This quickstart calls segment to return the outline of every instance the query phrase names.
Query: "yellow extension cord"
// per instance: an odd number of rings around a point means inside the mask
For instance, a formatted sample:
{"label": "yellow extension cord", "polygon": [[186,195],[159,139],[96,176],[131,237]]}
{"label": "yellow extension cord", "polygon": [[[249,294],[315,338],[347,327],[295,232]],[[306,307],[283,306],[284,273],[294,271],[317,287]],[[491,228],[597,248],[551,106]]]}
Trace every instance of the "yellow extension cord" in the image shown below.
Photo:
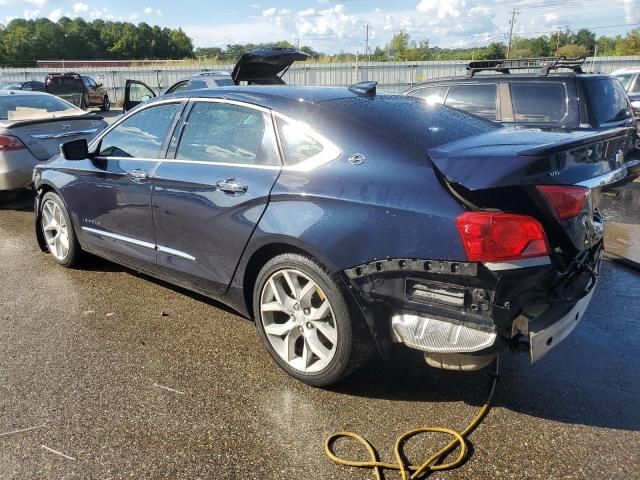
{"label": "yellow extension cord", "polygon": [[[499,358],[496,358],[494,372],[492,376],[489,393],[485,402],[469,425],[461,432],[449,428],[433,427],[421,427],[406,432],[396,440],[394,448],[396,463],[381,462],[377,452],[370,442],[360,435],[350,432],[339,432],[328,437],[324,445],[325,454],[335,463],[339,465],[370,469],[374,471],[377,480],[383,480],[383,470],[393,470],[400,471],[403,480],[414,480],[435,471],[451,470],[459,467],[464,463],[467,452],[467,436],[475,430],[490,410],[493,396],[498,378],[499,366]],[[425,432],[431,432],[444,433],[454,437],[448,444],[419,465],[409,465],[404,461],[403,446],[410,438]],[[362,444],[368,450],[371,461],[356,461],[340,458],[333,451],[334,443],[341,438],[351,438]],[[453,462],[439,464],[437,463],[458,446],[461,448],[457,457]]]}

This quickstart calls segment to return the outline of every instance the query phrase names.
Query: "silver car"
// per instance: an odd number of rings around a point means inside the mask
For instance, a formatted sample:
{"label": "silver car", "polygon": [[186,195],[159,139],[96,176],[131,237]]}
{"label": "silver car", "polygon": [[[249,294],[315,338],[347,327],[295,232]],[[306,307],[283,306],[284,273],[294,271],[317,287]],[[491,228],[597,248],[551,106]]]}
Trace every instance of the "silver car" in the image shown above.
{"label": "silver car", "polygon": [[106,127],[107,123],[100,117],[83,111],[62,99],[46,93],[21,91],[0,91],[0,190],[17,190],[30,187],[32,182],[32,172],[35,165],[59,153],[59,145],[67,141],[83,138],[89,140]]}

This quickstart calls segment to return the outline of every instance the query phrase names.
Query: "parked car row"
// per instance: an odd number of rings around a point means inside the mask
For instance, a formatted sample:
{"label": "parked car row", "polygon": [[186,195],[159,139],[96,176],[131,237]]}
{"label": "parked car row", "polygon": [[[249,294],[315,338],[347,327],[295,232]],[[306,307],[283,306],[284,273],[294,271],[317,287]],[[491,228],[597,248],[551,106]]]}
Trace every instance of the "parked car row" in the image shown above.
{"label": "parked car row", "polygon": [[[129,112],[107,128],[61,99],[38,93],[24,94],[64,104],[51,109],[49,122],[25,120],[30,112],[9,103],[5,146],[31,152],[42,141],[55,150],[63,134],[43,130],[61,121],[90,122],[70,126],[72,140],[47,162],[38,162],[33,170],[37,241],[62,267],[78,266],[89,252],[226,303],[255,321],[259,335],[276,364],[295,378],[312,385],[328,386],[352,373],[376,351],[387,359],[394,343],[423,352],[428,365],[457,371],[483,368],[501,351],[526,351],[537,362],[573,330],[587,308],[596,285],[603,248],[604,224],[598,209],[600,190],[629,179],[640,163],[636,145],[636,124],[622,86],[610,77],[580,73],[575,63],[543,60],[538,75],[507,73],[519,67],[512,62],[469,64],[469,77],[428,83],[399,96],[377,92],[376,82],[363,82],[348,88],[284,86],[281,76],[296,58],[294,51],[272,50],[247,57],[229,76],[214,73],[187,79],[171,93],[154,98],[140,82],[128,83]],[[188,88],[197,81],[233,81],[232,87]],[[545,107],[527,101],[521,89],[528,82]],[[574,70],[571,74],[549,73],[563,68]],[[19,92],[7,92],[0,99],[17,97]]]}

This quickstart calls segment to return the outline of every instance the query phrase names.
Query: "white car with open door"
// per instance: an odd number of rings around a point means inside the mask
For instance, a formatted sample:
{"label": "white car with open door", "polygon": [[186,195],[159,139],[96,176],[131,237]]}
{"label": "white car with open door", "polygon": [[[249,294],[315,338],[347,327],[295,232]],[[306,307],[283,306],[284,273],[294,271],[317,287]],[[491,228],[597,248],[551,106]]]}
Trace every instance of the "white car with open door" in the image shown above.
{"label": "white car with open door", "polygon": [[[232,72],[212,71],[201,72],[190,77],[180,80],[167,89],[162,95],[166,95],[183,91],[190,90],[238,85],[281,85],[285,84],[282,77],[295,61],[305,61],[311,56],[306,53],[298,50],[278,47],[270,47],[254,50],[245,54],[237,62]],[[139,104],[157,96],[156,92],[152,88],[140,81],[128,79],[125,86],[125,95],[123,108],[125,112]]]}

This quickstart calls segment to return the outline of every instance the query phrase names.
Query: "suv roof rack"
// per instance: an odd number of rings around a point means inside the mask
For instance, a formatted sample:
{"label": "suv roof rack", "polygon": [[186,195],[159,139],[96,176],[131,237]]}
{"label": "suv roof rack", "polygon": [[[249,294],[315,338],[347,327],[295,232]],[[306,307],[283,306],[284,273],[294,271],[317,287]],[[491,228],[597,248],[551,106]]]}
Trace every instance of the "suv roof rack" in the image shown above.
{"label": "suv roof rack", "polygon": [[568,58],[564,56],[559,57],[548,57],[515,59],[504,59],[473,61],[469,62],[466,68],[468,77],[473,77],[477,72],[484,71],[495,71],[500,73],[509,74],[511,70],[540,69],[540,75],[547,76],[551,70],[556,70],[563,68],[572,70],[576,73],[584,73],[582,67],[587,57]]}

